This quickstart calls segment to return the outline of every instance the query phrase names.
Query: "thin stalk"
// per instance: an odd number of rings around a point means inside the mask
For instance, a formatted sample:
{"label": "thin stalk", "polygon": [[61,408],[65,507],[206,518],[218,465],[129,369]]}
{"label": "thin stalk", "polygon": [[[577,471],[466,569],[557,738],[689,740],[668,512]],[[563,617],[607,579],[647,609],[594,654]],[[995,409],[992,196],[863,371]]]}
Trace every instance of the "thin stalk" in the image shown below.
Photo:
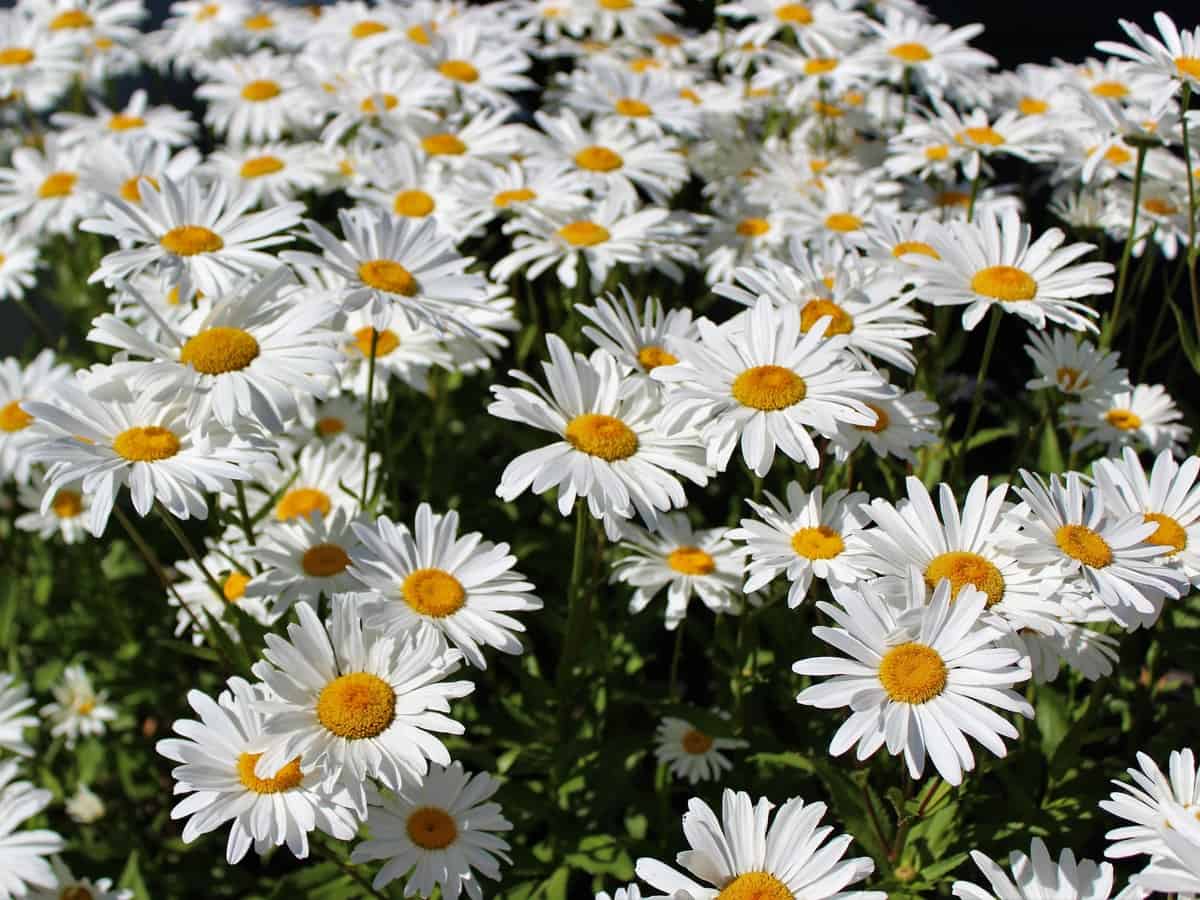
{"label": "thin stalk", "polygon": [[981,184],[982,168],[982,160],[979,160],[977,170],[972,180],[970,193],[968,201],[967,218],[968,223],[972,222],[977,198]]}
{"label": "thin stalk", "polygon": [[965,431],[961,440],[954,462],[954,472],[956,477],[960,473],[967,451],[967,444],[973,432],[982,409],[983,397],[983,386],[993,353],[1001,320],[1003,314],[998,306],[993,306],[989,315],[989,322],[985,345],[976,380],[974,393]]}
{"label": "thin stalk", "polygon": [[1183,146],[1187,176],[1189,207],[1187,265],[1194,324],[1197,331],[1197,337],[1200,338],[1200,288],[1197,281],[1197,256],[1200,251],[1196,244],[1196,219],[1197,211],[1195,181],[1190,152],[1190,140],[1186,117],[1186,113],[1190,105],[1191,91],[1191,84],[1185,80],[1181,102]]}
{"label": "thin stalk", "polygon": [[38,335],[46,346],[53,349],[58,349],[58,343],[48,325],[34,307],[24,298],[14,298],[17,306],[27,318]]}
{"label": "thin stalk", "polygon": [[216,596],[224,601],[225,597],[222,587],[204,563],[202,557],[175,519],[157,500],[154,506],[160,517],[189,557],[196,565],[204,576],[206,581]]}
{"label": "thin stalk", "polygon": [[321,840],[310,842],[317,853],[336,866],[355,881],[363,891],[378,900],[388,900],[388,895],[377,890],[365,876],[354,867],[342,859],[330,848],[325,846]]}
{"label": "thin stalk", "polygon": [[678,699],[678,675],[684,641],[684,631],[687,622],[686,617],[677,627],[670,667],[668,696],[672,700]]}
{"label": "thin stalk", "polygon": [[365,448],[363,464],[362,485],[360,497],[360,509],[365,507],[368,502],[369,495],[370,464],[372,448],[374,408],[374,384],[379,331],[372,326],[370,350],[368,361],[367,398],[365,429]]}
{"label": "thin stalk", "polygon": [[893,861],[899,859],[904,847],[904,843],[913,821],[923,818],[933,797],[945,782],[940,775],[934,775],[932,778],[915,816],[905,818],[898,826],[895,842],[889,855],[889,859]]}
{"label": "thin stalk", "polygon": [[235,486],[236,496],[242,525],[248,544],[252,547],[256,545],[252,522],[245,494],[244,485],[242,481],[236,481]]}
{"label": "thin stalk", "polygon": [[902,103],[901,116],[899,124],[900,130],[903,130],[907,118],[909,107],[910,97],[912,86],[912,66],[905,66],[903,71],[902,86]]}
{"label": "thin stalk", "polygon": [[1123,298],[1133,246],[1137,239],[1136,229],[1140,210],[1140,195],[1144,165],[1148,147],[1140,142],[1137,146],[1137,155],[1133,188],[1131,219],[1129,234],[1123,249],[1119,269],[1118,280],[1111,317],[1106,321],[1100,337],[1100,347],[1107,349],[1111,344],[1119,318],[1120,309]]}
{"label": "thin stalk", "polygon": [[889,853],[890,860],[890,851],[886,837],[874,803],[871,798],[869,786],[865,781],[860,787],[863,797],[864,804],[867,809],[872,828],[879,842],[880,847]]}
{"label": "thin stalk", "polygon": [[[563,692],[570,676],[571,668],[578,649],[580,622],[586,600],[581,589],[589,517],[586,502],[580,498],[576,503],[574,546],[568,595],[568,616],[564,644],[556,675],[560,692]],[[565,699],[560,695],[560,704]]]}

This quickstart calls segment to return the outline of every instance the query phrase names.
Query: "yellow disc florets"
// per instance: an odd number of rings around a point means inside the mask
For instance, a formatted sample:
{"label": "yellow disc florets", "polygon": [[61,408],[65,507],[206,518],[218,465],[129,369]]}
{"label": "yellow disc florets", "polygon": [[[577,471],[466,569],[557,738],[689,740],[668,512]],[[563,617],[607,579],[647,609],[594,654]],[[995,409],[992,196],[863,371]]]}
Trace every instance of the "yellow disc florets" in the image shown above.
{"label": "yellow disc florets", "polygon": [[795,900],[795,896],[781,880],[768,872],[756,871],[739,875],[727,884],[716,896],[715,900]]}
{"label": "yellow disc florets", "polygon": [[716,562],[710,554],[696,546],[684,546],[671,551],[666,558],[668,566],[675,571],[685,575],[694,576],[701,576],[711,574],[716,568]]}
{"label": "yellow disc florets", "polygon": [[25,429],[34,421],[34,417],[22,409],[19,400],[14,400],[0,407],[0,431],[12,433]]}
{"label": "yellow disc florets", "polygon": [[654,345],[647,345],[639,350],[637,356],[638,361],[644,370],[648,372],[661,366],[678,364],[678,358],[660,346]]}
{"label": "yellow disc florets", "polygon": [[240,177],[249,179],[261,177],[281,171],[286,167],[284,161],[273,155],[267,154],[250,158],[244,161],[239,170]]}
{"label": "yellow disc florets", "polygon": [[575,154],[574,161],[580,168],[591,171],[608,172],[621,168],[625,162],[619,153],[601,145],[592,145],[582,149]]}
{"label": "yellow disc florets", "polygon": [[425,850],[441,850],[452,844],[457,838],[458,830],[454,820],[445,810],[435,807],[420,807],[409,814],[406,824],[406,830],[411,842]]}
{"label": "yellow disc florets", "polygon": [[242,87],[241,98],[250,102],[263,102],[277,97],[281,92],[281,87],[276,81],[263,79],[265,80],[253,80]]}
{"label": "yellow disc florets", "polygon": [[1157,524],[1157,530],[1145,539],[1151,544],[1170,548],[1167,554],[1172,556],[1187,548],[1187,533],[1177,520],[1162,513],[1146,513],[1144,517],[1145,521]]}
{"label": "yellow disc florets", "polygon": [[618,418],[604,414],[588,413],[576,417],[569,422],[564,431],[564,439],[579,451],[611,462],[629,458],[637,452],[639,444],[636,433]]}
{"label": "yellow disc florets", "polygon": [[940,654],[933,648],[917,642],[908,642],[890,649],[881,660],[879,671],[880,682],[891,699],[896,702],[910,704],[922,704],[940,695],[947,685],[948,670]]}
{"label": "yellow disc florets", "polygon": [[344,549],[339,545],[330,543],[319,543],[306,550],[301,559],[301,567],[307,575],[314,577],[329,577],[342,573],[350,564],[350,558]]}
{"label": "yellow disc florets", "polygon": [[835,558],[845,550],[844,540],[836,530],[826,525],[801,527],[792,535],[791,545],[796,554],[810,560],[822,560]]}
{"label": "yellow disc florets", "polygon": [[301,487],[290,490],[281,498],[276,508],[276,515],[279,520],[284,521],[299,517],[311,517],[314,512],[320,512],[323,517],[327,517],[332,509],[332,503],[329,495],[320,489],[307,487]]}
{"label": "yellow disc florets", "polygon": [[1067,524],[1058,528],[1055,533],[1056,543],[1064,554],[1092,568],[1104,568],[1113,562],[1113,554],[1111,548],[1105,539],[1095,531],[1085,526],[1073,524]]}
{"label": "yellow disc florets", "polygon": [[987,606],[991,607],[1002,600],[1005,592],[1005,581],[998,567],[984,557],[976,553],[961,551],[952,551],[935,556],[927,566],[924,575],[925,582],[930,590],[934,590],[942,579],[950,580],[952,601],[964,586],[970,585],[987,595]]}
{"label": "yellow disc florets", "polygon": [[113,450],[127,460],[139,462],[153,462],[171,458],[179,452],[181,445],[177,436],[170,430],[157,426],[144,427],[136,426],[123,431],[114,438],[112,445]]}
{"label": "yellow disc florets", "polygon": [[435,618],[442,618],[456,613],[466,603],[466,592],[461,582],[451,573],[435,568],[421,568],[413,571],[405,578],[401,586],[401,594],[406,603],[418,614]]}
{"label": "yellow disc florets", "polygon": [[986,267],[978,272],[971,279],[970,286],[972,291],[989,298],[1005,302],[1031,301],[1037,295],[1038,283],[1034,278],[1020,268],[1006,265]]}
{"label": "yellow disc florets", "polygon": [[1126,431],[1131,431],[1140,428],[1142,424],[1142,420],[1140,416],[1132,410],[1121,408],[1115,408],[1105,412],[1105,419],[1109,425],[1119,430]]}
{"label": "yellow disc florets", "polygon": [[182,347],[179,360],[205,375],[218,375],[245,369],[260,355],[260,347],[257,340],[250,334],[240,329],[228,327],[214,327],[203,331],[189,339]]}
{"label": "yellow disc florets", "polygon": [[611,235],[608,229],[601,225],[587,220],[573,221],[557,230],[557,235],[570,245],[584,247],[597,245],[608,241]]}
{"label": "yellow disc florets", "polygon": [[801,311],[800,327],[802,332],[808,332],[821,318],[829,316],[831,320],[825,333],[826,337],[851,333],[854,329],[854,319],[843,307],[833,301],[819,298],[814,298],[806,303]]}
{"label": "yellow disc florets", "polygon": [[776,411],[788,408],[805,399],[808,390],[804,380],[789,369],[774,365],[764,365],[747,369],[734,380],[731,393],[737,401],[745,406],[765,411]]}
{"label": "yellow disc florets", "polygon": [[297,757],[283,767],[271,778],[263,779],[255,776],[255,767],[262,754],[242,752],[239,756],[237,766],[239,780],[249,791],[259,794],[274,794],[289,791],[300,785],[303,780],[299,757]]}
{"label": "yellow disc florets", "polygon": [[409,297],[414,296],[418,290],[416,279],[409,270],[397,261],[386,259],[376,259],[362,262],[358,267],[359,278],[368,286],[384,292]]}
{"label": "yellow disc florets", "polygon": [[318,697],[316,708],[317,717],[323,727],[337,736],[352,740],[374,738],[387,730],[394,720],[396,699],[395,692],[390,684],[374,674],[360,672],[340,676],[325,686]]}
{"label": "yellow disc florets", "polygon": [[693,728],[683,734],[681,741],[682,749],[686,752],[693,755],[700,755],[708,752],[713,747],[713,738],[703,732]]}
{"label": "yellow disc florets", "polygon": [[182,225],[171,229],[160,238],[160,245],[169,252],[181,256],[189,256],[220,251],[224,246],[224,242],[220,235],[203,226],[193,225]]}
{"label": "yellow disc florets", "polygon": [[419,189],[411,189],[398,192],[393,199],[393,211],[397,215],[409,218],[423,218],[434,212],[436,208],[436,200],[428,193]]}

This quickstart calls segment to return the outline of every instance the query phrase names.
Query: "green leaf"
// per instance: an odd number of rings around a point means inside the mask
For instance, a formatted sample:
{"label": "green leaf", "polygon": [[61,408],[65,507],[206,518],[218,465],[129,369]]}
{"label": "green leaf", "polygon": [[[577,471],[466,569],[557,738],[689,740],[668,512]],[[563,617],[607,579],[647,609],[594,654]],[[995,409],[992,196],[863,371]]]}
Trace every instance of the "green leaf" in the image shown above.
{"label": "green leaf", "polygon": [[1038,455],[1038,470],[1045,473],[1062,473],[1066,468],[1056,430],[1051,423],[1047,423],[1040,437]]}
{"label": "green leaf", "polygon": [[1042,754],[1048,763],[1054,758],[1055,752],[1067,734],[1072,719],[1067,699],[1050,685],[1042,685],[1037,692],[1035,721],[1041,736]]}
{"label": "green leaf", "polygon": [[[881,841],[865,803],[862,790],[856,781],[838,765],[826,759],[815,760],[814,765],[818,775],[827,788],[831,807],[857,841],[873,856],[880,867],[884,867],[888,861],[888,849]],[[876,804],[875,814],[882,824],[883,810]]]}
{"label": "green leaf", "polygon": [[1180,309],[1170,298],[1166,298],[1176,321],[1181,346],[1185,355],[1195,372],[1200,373],[1200,348],[1198,348],[1196,336],[1193,332],[1193,323],[1187,321],[1185,315]]}
{"label": "green leaf", "polygon": [[1015,436],[1017,432],[1017,425],[1008,425],[1000,427],[978,430],[967,439],[966,450],[973,450],[1001,439]]}
{"label": "green leaf", "polygon": [[150,896],[140,871],[138,852],[136,849],[131,852],[118,883],[119,888],[132,891],[134,900],[149,900]]}

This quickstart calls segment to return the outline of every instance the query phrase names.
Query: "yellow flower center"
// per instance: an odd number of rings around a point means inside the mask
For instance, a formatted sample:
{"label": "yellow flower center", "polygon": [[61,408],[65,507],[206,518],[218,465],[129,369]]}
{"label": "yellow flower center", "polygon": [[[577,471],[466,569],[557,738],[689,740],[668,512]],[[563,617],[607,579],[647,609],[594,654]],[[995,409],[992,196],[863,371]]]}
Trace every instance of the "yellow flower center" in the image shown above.
{"label": "yellow flower center", "polygon": [[[385,110],[390,110],[394,108],[398,105],[398,98],[393,94],[384,92],[378,95],[382,101],[383,106]],[[361,111],[372,116],[378,112],[378,108],[373,97],[367,97],[361,102],[360,107]]]}
{"label": "yellow flower center", "polygon": [[64,489],[57,492],[52,502],[51,507],[56,516],[63,519],[68,519],[76,517],[81,513],[83,507],[81,494],[75,490]]}
{"label": "yellow flower center", "polygon": [[1086,526],[1071,524],[1066,524],[1057,529],[1055,533],[1056,543],[1064,554],[1092,568],[1104,568],[1113,562],[1113,554],[1111,548],[1101,535]]}
{"label": "yellow flower center", "polygon": [[867,431],[878,434],[886,430],[890,424],[890,417],[886,410],[873,404],[868,402],[864,403],[876,416],[876,421],[870,425],[855,425],[856,430]]}
{"label": "yellow flower center", "polygon": [[108,129],[115,131],[125,131],[143,127],[146,123],[144,118],[134,115],[129,115],[122,113],[118,113],[109,118]]}
{"label": "yellow flower center", "polygon": [[241,98],[251,102],[263,102],[274,98],[282,92],[279,84],[272,80],[253,80],[242,87]]}
{"label": "yellow flower center", "polygon": [[358,268],[358,276],[366,285],[384,292],[410,297],[414,296],[418,290],[417,282],[408,269],[395,260],[377,259],[362,262]]}
{"label": "yellow flower center", "polygon": [[88,716],[95,710],[97,704],[94,698],[89,698],[80,701],[76,707],[76,711],[81,715]]}
{"label": "yellow flower center", "polygon": [[171,458],[179,452],[181,444],[178,438],[171,430],[158,426],[136,426],[123,431],[114,438],[112,445],[113,450],[122,457],[130,461],[153,462]]}
{"label": "yellow flower center", "polygon": [[1043,114],[1049,110],[1049,102],[1032,97],[1027,96],[1022,98],[1018,103],[1018,110],[1022,115],[1027,116]]}
{"label": "yellow flower center", "polygon": [[836,530],[826,525],[802,527],[792,535],[791,546],[797,555],[812,560],[832,559],[842,553],[845,545],[842,537]]}
{"label": "yellow flower center", "polygon": [[671,365],[678,363],[678,358],[661,347],[654,345],[647,345],[639,350],[637,356],[638,362],[647,373],[660,366]]}
{"label": "yellow flower center", "polygon": [[263,13],[247,17],[242,23],[244,28],[251,31],[262,31],[269,30],[274,27],[275,23],[271,16]]}
{"label": "yellow flower center", "polygon": [[1133,154],[1125,148],[1119,145],[1114,144],[1109,146],[1104,155],[1104,159],[1111,164],[1115,166],[1120,166],[1129,163],[1133,158]]}
{"label": "yellow flower center", "polygon": [[694,728],[685,732],[681,739],[681,745],[684,751],[693,755],[700,755],[708,752],[713,747],[713,739],[708,735]]}
{"label": "yellow flower center", "polygon": [[1145,513],[1144,517],[1145,521],[1157,524],[1157,530],[1146,539],[1151,544],[1171,548],[1167,555],[1172,557],[1187,547],[1187,532],[1176,519],[1161,513]]}
{"label": "yellow flower center", "polygon": [[19,400],[13,400],[0,408],[0,430],[11,433],[25,429],[34,421],[34,417],[22,409]]}
{"label": "yellow flower center", "polygon": [[985,268],[976,273],[972,278],[970,286],[975,293],[1004,302],[1016,302],[1033,300],[1038,290],[1038,282],[1021,269],[1012,266],[1000,265]]}
{"label": "yellow flower center", "polygon": [[343,547],[329,543],[321,543],[309,548],[302,556],[301,565],[305,573],[314,577],[330,577],[344,571],[350,564],[350,559]]}
{"label": "yellow flower center", "polygon": [[325,686],[318,697],[316,708],[317,717],[323,727],[337,736],[352,740],[372,738],[382,734],[392,724],[395,713],[396,697],[393,687],[377,675],[359,672],[338,677]]}
{"label": "yellow flower center", "polygon": [[573,246],[593,246],[608,241],[611,235],[607,228],[599,224],[586,220],[579,220],[567,224],[557,231],[558,236]]}
{"label": "yellow flower center", "polygon": [[[428,46],[431,42],[431,38],[429,32],[423,25],[417,24],[407,29],[405,33],[407,38],[413,42],[423,46]],[[436,30],[434,23],[430,23],[432,30]]]}
{"label": "yellow flower center", "polygon": [[630,60],[627,64],[630,70],[636,73],[641,73],[651,69],[656,69],[661,67],[661,63],[652,57],[643,57]]}
{"label": "yellow flower center", "polygon": [[1123,83],[1114,81],[1104,81],[1094,84],[1091,88],[1091,92],[1098,96],[1106,98],[1122,98],[1126,96],[1130,93],[1129,87]]}
{"label": "yellow flower center", "polygon": [[950,150],[949,146],[944,144],[937,144],[925,148],[923,152],[927,160],[934,161],[942,161],[948,158]]}
{"label": "yellow flower center", "polygon": [[889,55],[908,64],[912,64],[927,61],[933,58],[932,52],[923,44],[916,42],[907,42],[896,45],[888,50]]}
{"label": "yellow flower center", "polygon": [[454,134],[446,133],[427,135],[421,142],[423,150],[430,155],[463,155],[467,149],[466,144]]}
{"label": "yellow flower center", "polygon": [[994,606],[1004,598],[1005,582],[1000,570],[990,561],[976,553],[961,551],[952,551],[936,556],[928,565],[924,574],[925,583],[932,592],[944,578],[951,582],[951,600],[955,599],[963,586],[970,585],[987,595],[987,607]]}
{"label": "yellow flower center", "polygon": [[812,23],[813,15],[811,11],[806,5],[799,3],[787,3],[775,8],[775,16],[780,21],[795,25],[807,25]]}
{"label": "yellow flower center", "polygon": [[804,67],[804,71],[806,75],[820,75],[833,71],[837,68],[839,61],[835,58],[818,57],[806,60]]}
{"label": "yellow flower center", "polygon": [[279,172],[285,168],[284,161],[270,154],[247,159],[240,168],[240,176],[244,178],[255,178]]}
{"label": "yellow flower center", "polygon": [[299,757],[297,757],[283,767],[271,778],[261,779],[255,775],[255,767],[262,754],[244,752],[239,755],[237,769],[240,781],[249,791],[259,794],[271,794],[282,793],[293,789],[300,785],[303,779]]}
{"label": "yellow flower center", "polygon": [[317,488],[300,487],[289,491],[281,498],[276,508],[276,515],[279,520],[284,521],[299,517],[311,517],[313,513],[319,511],[324,517],[328,516],[332,508],[332,503],[328,494]]}
{"label": "yellow flower center", "polygon": [[160,245],[169,252],[181,256],[188,256],[219,251],[224,247],[224,242],[220,235],[205,227],[196,225],[182,225],[171,229],[160,238]]}
{"label": "yellow flower center", "polygon": [[1186,78],[1200,79],[1200,58],[1196,57],[1180,56],[1173,60],[1180,75]]}
{"label": "yellow flower center", "polygon": [[[376,358],[387,356],[399,347],[400,341],[395,332],[390,329],[380,331],[376,340],[375,354]],[[349,347],[360,352],[364,356],[369,357],[371,353],[371,347],[373,335],[373,330],[369,325],[354,331],[354,341]]]}
{"label": "yellow flower center", "polygon": [[638,451],[639,442],[636,433],[619,419],[608,415],[593,413],[586,413],[572,419],[565,428],[564,439],[579,451],[611,462],[625,459],[634,455]]}
{"label": "yellow flower center", "polygon": [[35,54],[33,50],[26,47],[15,46],[11,47],[0,48],[0,66],[11,66],[26,65],[32,62],[35,58]]}
{"label": "yellow flower center", "polygon": [[425,850],[440,850],[446,848],[456,840],[458,832],[454,819],[443,809],[435,807],[421,807],[409,814],[406,824],[406,830],[411,842]]}
{"label": "yellow flower center", "polygon": [[315,425],[315,429],[319,435],[326,437],[332,436],[343,432],[346,428],[346,424],[344,420],[338,417],[332,416],[326,416],[318,420]]}
{"label": "yellow flower center", "polygon": [[1179,208],[1174,204],[1164,198],[1151,197],[1142,202],[1142,208],[1153,214],[1164,216],[1168,216],[1173,215],[1179,212]]}
{"label": "yellow flower center", "polygon": [[825,220],[825,227],[831,230],[844,233],[859,230],[862,225],[862,219],[853,214],[844,212],[830,214]]}
{"label": "yellow flower center", "polygon": [[579,167],[590,171],[607,172],[621,168],[623,164],[623,159],[618,153],[606,147],[598,145],[593,145],[584,148],[574,155],[574,161]]}
{"label": "yellow flower center", "polygon": [[815,298],[807,302],[801,311],[801,330],[806,333],[823,317],[831,317],[831,321],[825,333],[826,337],[851,333],[854,328],[854,321],[851,315],[835,302],[819,298]]}
{"label": "yellow flower center", "polygon": [[414,189],[398,192],[395,196],[393,202],[393,210],[396,215],[411,218],[421,218],[427,216],[436,209],[436,201],[432,196],[423,190]]}
{"label": "yellow flower center", "polygon": [[1084,389],[1088,385],[1088,381],[1085,375],[1073,367],[1063,366],[1056,369],[1056,380],[1062,390],[1070,392],[1078,392]]}
{"label": "yellow flower center", "polygon": [[692,89],[684,87],[679,90],[679,97],[687,100],[695,105],[698,105],[702,103],[701,97]]}
{"label": "yellow flower center", "polygon": [[917,254],[927,256],[934,259],[941,259],[940,255],[932,246],[927,243],[918,241],[903,241],[896,244],[892,251],[893,258],[901,258],[910,254]]}
{"label": "yellow flower center", "polygon": [[744,406],[765,411],[776,411],[788,408],[803,400],[807,393],[805,381],[789,369],[775,365],[763,365],[750,368],[738,375],[732,386],[732,396]]}
{"label": "yellow flower center", "polygon": [[472,83],[478,80],[480,74],[476,67],[466,60],[447,60],[438,65],[438,71],[447,78],[462,83]]}
{"label": "yellow flower center", "polygon": [[250,365],[260,354],[260,346],[252,335],[240,329],[228,327],[214,327],[201,332],[188,340],[180,351],[180,361],[191,366],[201,374],[218,375],[241,370]]}
{"label": "yellow flower center", "polygon": [[388,31],[388,26],[384,23],[373,20],[363,20],[354,24],[350,30],[351,37],[356,40],[362,39]]}
{"label": "yellow flower center", "polygon": [[880,662],[879,679],[890,698],[896,702],[916,705],[925,703],[940,695],[947,685],[948,670],[940,654],[933,648],[917,642],[908,642],[895,647],[888,651]]}
{"label": "yellow flower center", "polygon": [[651,116],[652,112],[651,107],[644,102],[638,99],[630,97],[624,97],[617,100],[614,105],[616,112],[622,116],[638,118]]}
{"label": "yellow flower center", "polygon": [[87,888],[80,885],[66,887],[58,896],[58,900],[94,900],[94,896]]}
{"label": "yellow flower center", "polygon": [[220,11],[220,6],[216,3],[208,3],[198,9],[194,14],[193,18],[197,21],[207,21],[217,16]]}
{"label": "yellow flower center", "polygon": [[739,875],[726,885],[714,900],[796,900],[795,896],[782,881],[768,872],[756,871]]}
{"label": "yellow flower center", "polygon": [[666,558],[668,566],[675,571],[688,576],[702,576],[711,574],[716,569],[716,562],[710,554],[699,548],[692,546],[683,546],[672,551]]}
{"label": "yellow flower center", "polygon": [[633,5],[633,0],[597,0],[597,4],[600,8],[611,11],[619,11],[631,8]]}
{"label": "yellow flower center", "polygon": [[537,198],[536,192],[528,188],[518,188],[499,192],[493,198],[493,204],[498,208],[506,208],[515,203],[526,202]]}
{"label": "yellow flower center", "polygon": [[61,171],[54,172],[47,176],[38,189],[38,196],[43,199],[59,198],[71,195],[77,180],[77,174],[70,172]]}
{"label": "yellow flower center", "polygon": [[960,143],[971,143],[976,145],[993,146],[999,146],[1005,143],[1004,136],[989,126],[968,127],[956,135],[956,140]]}
{"label": "yellow flower center", "polygon": [[736,227],[736,231],[739,236],[746,237],[758,237],[767,233],[770,229],[770,223],[765,219],[757,217],[748,217],[739,221]]}
{"label": "yellow flower center", "polygon": [[1106,421],[1113,427],[1123,431],[1128,431],[1135,430],[1141,427],[1142,423],[1141,417],[1136,413],[1128,409],[1115,408],[1108,411],[1105,415]]}
{"label": "yellow flower center", "polygon": [[948,190],[939,193],[936,198],[935,202],[940,207],[966,207],[969,202],[969,194],[965,192],[953,190]]}
{"label": "yellow flower center", "polygon": [[453,575],[443,570],[435,568],[414,569],[404,580],[401,587],[402,598],[417,614],[437,618],[442,618],[456,613],[466,603],[466,592],[460,581]]}
{"label": "yellow flower center", "polygon": [[122,198],[128,202],[134,204],[139,204],[141,200],[140,184],[140,180],[144,179],[150,183],[156,190],[160,188],[158,180],[150,176],[144,175],[135,175],[124,182],[119,189],[119,193]]}
{"label": "yellow flower center", "polygon": [[84,29],[94,25],[94,19],[83,10],[71,9],[63,12],[54,17],[49,24],[49,29],[54,31]]}
{"label": "yellow flower center", "polygon": [[233,570],[227,577],[222,586],[222,593],[227,603],[234,604],[244,596],[248,584],[251,579],[248,575],[238,570]]}

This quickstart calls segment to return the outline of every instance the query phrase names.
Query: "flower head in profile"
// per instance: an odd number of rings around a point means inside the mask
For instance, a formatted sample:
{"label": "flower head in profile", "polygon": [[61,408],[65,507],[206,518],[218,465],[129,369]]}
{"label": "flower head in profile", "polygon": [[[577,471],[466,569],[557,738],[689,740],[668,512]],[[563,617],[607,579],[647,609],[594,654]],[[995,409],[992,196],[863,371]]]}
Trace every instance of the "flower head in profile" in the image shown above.
{"label": "flower head in profile", "polygon": [[1029,855],[1016,851],[1009,854],[1011,877],[995,862],[980,851],[971,851],[971,858],[987,880],[990,890],[964,880],[954,881],[952,893],[962,900],[1040,900],[1045,897],[1072,897],[1081,900],[1108,900],[1113,888],[1114,874],[1112,865],[1106,862],[1100,863],[1085,859],[1079,861],[1071,849],[1063,849],[1056,863],[1041,838],[1033,838]]}
{"label": "flower head in profile", "polygon": [[748,742],[734,738],[710,735],[686,720],[668,716],[663,719],[655,734],[655,755],[659,762],[667,765],[670,773],[676,778],[685,779],[693,786],[700,781],[717,781],[725,771],[732,769],[733,764],[722,751],[740,749],[748,746]]}
{"label": "flower head in profile", "polygon": [[41,707],[40,714],[52,722],[51,734],[55,736],[65,736],[67,748],[72,748],[80,737],[97,736],[106,733],[108,723],[116,719],[117,710],[108,704],[107,691],[95,691],[89,676],[81,664],[66,667],[62,675],[62,681],[53,687],[54,701]]}

